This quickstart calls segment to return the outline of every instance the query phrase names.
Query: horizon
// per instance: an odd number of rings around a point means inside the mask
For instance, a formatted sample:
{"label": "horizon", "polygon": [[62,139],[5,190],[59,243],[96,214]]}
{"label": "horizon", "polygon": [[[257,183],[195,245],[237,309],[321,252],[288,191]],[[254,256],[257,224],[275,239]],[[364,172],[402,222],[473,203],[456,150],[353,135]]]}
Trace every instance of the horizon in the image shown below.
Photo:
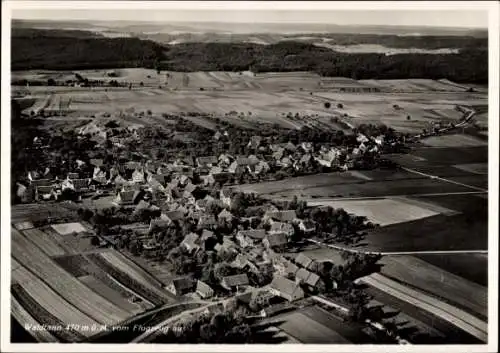
{"label": "horizon", "polygon": [[219,23],[235,25],[240,24],[261,24],[327,26],[340,26],[361,27],[374,26],[397,27],[454,28],[460,29],[483,30],[488,29],[488,20],[487,11],[481,10],[383,10],[327,10],[323,11],[313,10],[238,10],[228,9],[218,10],[208,9],[156,10],[134,9],[101,9],[97,8],[92,10],[88,9],[13,9],[12,14],[12,20],[59,22],[128,22],[149,24],[188,23],[197,23],[202,24]]}

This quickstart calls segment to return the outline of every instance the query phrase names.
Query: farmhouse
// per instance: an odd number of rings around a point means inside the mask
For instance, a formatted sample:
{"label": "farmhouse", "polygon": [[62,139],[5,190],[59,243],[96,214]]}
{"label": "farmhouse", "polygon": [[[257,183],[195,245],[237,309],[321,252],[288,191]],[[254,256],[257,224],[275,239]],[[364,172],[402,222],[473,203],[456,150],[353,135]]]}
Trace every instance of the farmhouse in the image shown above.
{"label": "farmhouse", "polygon": [[224,209],[218,214],[217,218],[218,220],[226,223],[227,224],[231,224],[234,218],[233,216],[228,210]]}
{"label": "farmhouse", "polygon": [[199,280],[197,282],[196,288],[196,292],[202,299],[206,299],[212,297],[214,294],[214,290],[207,284]]}
{"label": "farmhouse", "polygon": [[191,278],[185,277],[181,277],[183,278],[179,278],[171,280],[165,288],[173,294],[178,296],[181,295],[187,294],[193,292],[196,284]]}
{"label": "farmhouse", "polygon": [[288,279],[284,277],[279,276],[275,276],[272,281],[270,285],[270,292],[275,295],[279,296],[291,302],[300,299],[304,298],[305,293],[304,292],[297,283]]}
{"label": "farmhouse", "polygon": [[279,258],[273,261],[273,266],[275,270],[278,274],[282,276],[295,275],[295,274],[299,269],[299,267],[295,265],[295,264],[288,260],[283,257],[279,257]]}
{"label": "farmhouse", "polygon": [[239,274],[237,275],[227,276],[223,278],[221,282],[221,286],[226,289],[232,291],[237,291],[241,289],[241,287],[246,286],[250,283],[246,274]]}

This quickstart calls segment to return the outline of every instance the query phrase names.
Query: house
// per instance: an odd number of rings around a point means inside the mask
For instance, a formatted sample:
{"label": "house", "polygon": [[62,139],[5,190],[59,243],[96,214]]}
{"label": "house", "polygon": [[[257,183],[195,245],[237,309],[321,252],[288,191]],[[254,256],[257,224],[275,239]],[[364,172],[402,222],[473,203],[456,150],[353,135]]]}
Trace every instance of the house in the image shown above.
{"label": "house", "polygon": [[234,218],[233,216],[228,210],[224,209],[218,214],[217,218],[220,223],[221,221],[227,224],[231,224]]}
{"label": "house", "polygon": [[305,293],[304,292],[297,283],[284,277],[279,276],[275,276],[272,281],[270,285],[270,292],[275,295],[279,296],[291,302],[304,298]]}
{"label": "house", "polygon": [[247,275],[245,274],[236,274],[238,275],[227,276],[222,279],[221,283],[220,283],[222,287],[230,291],[236,291],[240,289],[241,287],[246,286],[249,284],[249,280]]}
{"label": "house", "polygon": [[361,143],[368,142],[369,140],[364,134],[358,133],[356,140]]}
{"label": "house", "polygon": [[300,220],[298,224],[300,230],[306,234],[308,234],[312,233],[316,231],[316,226],[314,222],[308,219],[306,220]]}
{"label": "house", "polygon": [[197,250],[201,247],[197,244],[199,241],[199,235],[195,233],[188,233],[183,240],[180,245],[182,247],[189,252],[192,252]]}
{"label": "house", "polygon": [[57,197],[55,193],[54,187],[52,186],[37,186],[39,187],[35,187],[35,200],[39,201],[43,200],[45,201],[58,198]]}
{"label": "house", "polygon": [[293,225],[288,223],[278,222],[273,222],[269,231],[269,234],[280,234],[280,233],[284,234],[288,237],[291,237],[294,233],[295,231]]}
{"label": "house", "polygon": [[269,221],[288,222],[292,222],[297,219],[297,216],[295,210],[277,210],[275,211],[270,210],[266,211],[263,218],[265,222]]}
{"label": "house", "polygon": [[152,219],[151,218],[149,230],[151,230],[150,231],[156,227],[164,228],[169,226],[173,224],[173,222],[165,213],[161,213],[160,217]]}
{"label": "house", "polygon": [[279,257],[279,258],[273,261],[273,266],[277,273],[282,276],[295,275],[299,269],[299,267],[295,265],[295,264],[288,260],[283,257]]}
{"label": "house", "polygon": [[293,162],[291,158],[286,156],[276,162],[277,165],[282,167],[286,168],[292,165],[293,163]]}
{"label": "house", "polygon": [[298,283],[302,283],[307,286],[310,290],[317,290],[322,284],[322,282],[320,278],[317,274],[311,272],[303,268],[302,268],[297,271],[295,275],[296,281]]}
{"label": "house", "polygon": [[103,159],[90,159],[90,165],[92,165],[92,166],[100,168],[101,167],[104,165]]}
{"label": "house", "polygon": [[297,148],[292,142],[289,142],[284,146],[285,150],[286,150],[293,153],[294,152],[295,152]]}
{"label": "house", "polygon": [[231,266],[239,269],[243,269],[247,266],[249,265],[249,261],[248,257],[240,253],[240,254],[237,255],[234,261],[230,264]]}
{"label": "house", "polygon": [[269,172],[270,168],[269,164],[265,161],[260,160],[255,166],[254,165],[253,172],[256,174],[264,174],[268,172]]}
{"label": "house", "polygon": [[17,186],[16,195],[22,203],[28,203],[33,202],[34,196],[34,188],[31,186],[26,187],[26,186],[18,182],[16,184]]}
{"label": "house", "polygon": [[232,198],[233,194],[232,190],[227,188],[224,188],[220,190],[220,199],[226,207],[231,207],[232,203]]}
{"label": "house", "polygon": [[314,260],[307,256],[302,253],[299,253],[295,258],[295,263],[303,268],[308,269],[310,269],[311,266],[314,261]]}
{"label": "house", "polygon": [[264,239],[266,235],[266,231],[263,229],[257,229],[255,230],[241,230],[237,232],[236,238],[238,242],[241,247],[250,247],[254,246],[259,243]]}
{"label": "house", "polygon": [[78,179],[79,178],[79,174],[74,172],[69,172],[71,173],[68,173],[67,179],[70,180]]}
{"label": "house", "polygon": [[284,156],[285,149],[281,147],[280,147],[274,151],[272,155],[273,159],[276,161],[280,161]]}
{"label": "house", "polygon": [[197,225],[199,229],[215,229],[217,226],[218,225],[216,220],[214,216],[212,215],[201,215],[201,217],[200,217]]}
{"label": "house", "polygon": [[242,174],[246,172],[247,171],[248,163],[242,164],[242,163],[237,161],[233,161],[228,168],[228,172],[235,174]]}
{"label": "house", "polygon": [[206,299],[211,298],[214,294],[214,290],[207,284],[199,280],[197,282],[196,288],[196,292],[202,299]]}
{"label": "house", "polygon": [[215,156],[209,156],[205,157],[200,157],[196,158],[196,163],[198,167],[212,167],[217,165],[218,163],[218,158]]}
{"label": "house", "polygon": [[135,183],[144,183],[145,181],[145,175],[143,169],[135,169],[133,173],[132,174],[132,181]]}
{"label": "house", "polygon": [[130,162],[125,163],[125,169],[130,170],[137,170],[141,168],[141,164],[138,162],[132,161],[128,161]]}
{"label": "house", "polygon": [[146,201],[141,199],[136,206],[134,210],[134,213],[137,213],[143,210],[146,210],[150,208],[150,203]]}
{"label": "house", "polygon": [[228,238],[230,237],[224,237],[223,239],[223,243],[221,244],[219,243],[214,246],[214,250],[218,253],[222,252],[227,251],[237,252],[237,246],[233,241]]}
{"label": "house", "polygon": [[294,163],[294,167],[298,170],[305,168],[307,168],[311,163],[313,159],[312,155],[308,153],[306,154],[304,154],[299,160]]}
{"label": "house", "polygon": [[218,131],[213,135],[213,139],[217,141],[221,138],[222,138],[222,134]]}
{"label": "house", "polygon": [[251,137],[249,142],[247,146],[250,148],[255,149],[256,149],[260,146],[262,141],[262,137],[256,135]]}
{"label": "house", "polygon": [[272,234],[268,234],[263,241],[263,244],[268,248],[282,248],[286,246],[288,242],[287,234],[283,233],[276,233]]}
{"label": "house", "polygon": [[214,233],[211,231],[204,229],[201,236],[200,240],[201,246],[204,250],[212,250],[216,243],[217,243],[217,239]]}
{"label": "house", "polygon": [[130,206],[139,203],[139,202],[142,197],[142,193],[138,190],[121,190],[113,202],[115,204],[118,206]]}
{"label": "house", "polygon": [[92,179],[102,184],[105,184],[107,180],[106,177],[106,172],[100,167],[95,167],[93,173]]}
{"label": "house", "polygon": [[164,185],[165,185],[168,175],[169,174],[164,173],[161,173],[155,174],[151,173],[148,175],[147,182],[150,183],[157,183],[163,186]]}
{"label": "house", "polygon": [[173,221],[177,221],[181,220],[185,217],[185,213],[179,210],[175,210],[171,211],[167,211],[165,212],[165,216],[169,218],[169,219]]}
{"label": "house", "polygon": [[308,153],[313,151],[313,147],[314,149],[313,143],[309,142],[302,142],[300,146],[305,153]]}
{"label": "house", "polygon": [[196,198],[199,198],[200,194],[200,187],[190,182],[185,186],[184,190],[184,194],[188,193],[189,194]]}
{"label": "house", "polygon": [[114,184],[119,186],[120,185],[125,185],[127,182],[127,180],[120,175],[118,174],[112,181]]}
{"label": "house", "polygon": [[218,159],[219,161],[219,166],[229,166],[232,162],[234,159],[233,157],[228,154],[221,154]]}
{"label": "house", "polygon": [[195,289],[196,282],[194,282],[191,278],[187,277],[183,277],[181,278],[177,278],[172,280],[167,284],[166,289],[176,296],[178,296],[190,293],[194,291]]}

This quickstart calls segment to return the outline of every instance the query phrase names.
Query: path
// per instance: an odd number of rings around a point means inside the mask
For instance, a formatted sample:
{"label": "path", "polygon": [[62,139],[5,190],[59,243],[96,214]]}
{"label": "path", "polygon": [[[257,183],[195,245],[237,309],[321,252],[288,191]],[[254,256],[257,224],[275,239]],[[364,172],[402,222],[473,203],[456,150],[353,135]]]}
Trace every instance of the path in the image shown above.
{"label": "path", "polygon": [[474,190],[482,192],[489,192],[485,189],[474,186],[462,183],[448,179],[441,177],[432,175],[415,170],[410,168],[404,167],[401,168],[406,171],[411,173],[416,174],[427,177],[431,179],[437,180],[450,183],[468,188]]}
{"label": "path", "polygon": [[433,250],[411,251],[388,252],[378,251],[366,251],[368,250],[350,248],[329,244],[312,239],[305,239],[305,240],[318,245],[324,246],[335,249],[341,251],[345,251],[353,253],[365,254],[374,255],[389,256],[412,255],[421,255],[425,254],[429,255],[433,254],[436,255],[443,254],[441,255],[452,254],[488,254],[488,250]]}

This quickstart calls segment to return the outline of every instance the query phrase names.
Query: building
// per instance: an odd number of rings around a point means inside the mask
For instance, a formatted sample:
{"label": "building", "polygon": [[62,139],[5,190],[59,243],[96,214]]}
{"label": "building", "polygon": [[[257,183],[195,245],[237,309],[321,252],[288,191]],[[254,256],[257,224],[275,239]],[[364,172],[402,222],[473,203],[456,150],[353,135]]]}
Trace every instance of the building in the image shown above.
{"label": "building", "polygon": [[269,210],[265,212],[264,217],[263,216],[264,221],[268,221],[271,220],[281,222],[292,222],[297,219],[297,216],[295,210],[277,210],[275,211]]}
{"label": "building", "polygon": [[300,230],[306,234],[310,234],[315,232],[316,230],[316,226],[314,222],[310,220],[306,219],[308,220],[300,220],[298,224]]}
{"label": "building", "polygon": [[302,253],[300,253],[296,256],[295,260],[295,263],[301,267],[306,269],[310,269],[314,261],[314,260],[307,256]]}
{"label": "building", "polygon": [[321,285],[322,285],[322,281],[318,275],[307,270],[303,268],[301,268],[296,272],[295,276],[297,284],[298,283],[302,283],[305,285],[312,291],[318,290]]}
{"label": "building", "polygon": [[191,278],[187,277],[181,277],[183,278],[178,278],[171,280],[165,288],[173,294],[178,296],[190,293],[192,293],[195,289],[196,282],[194,282]]}
{"label": "building", "polygon": [[133,173],[132,174],[132,181],[135,183],[145,183],[145,175],[143,170],[141,169],[135,169]]}
{"label": "building", "polygon": [[210,214],[210,215],[203,214],[199,219],[198,223],[197,225],[199,229],[215,229],[217,226],[217,222],[214,216]]}
{"label": "building", "polygon": [[249,284],[249,280],[247,275],[245,274],[239,274],[237,275],[227,276],[222,279],[221,284],[222,287],[230,291],[237,291],[241,289],[243,287],[248,285]]}
{"label": "building", "polygon": [[247,247],[252,247],[256,245],[261,242],[265,237],[267,232],[263,229],[256,229],[254,230],[241,230],[237,232],[236,238],[240,246],[244,248]]}
{"label": "building", "polygon": [[294,233],[295,231],[293,225],[288,223],[278,222],[273,222],[270,229],[268,233],[271,234],[284,234],[288,237],[291,237]]}
{"label": "building", "polygon": [[196,292],[202,299],[206,299],[211,298],[214,294],[214,290],[207,284],[199,280],[197,282],[196,288]]}
{"label": "building", "polygon": [[228,210],[224,209],[219,213],[217,217],[218,221],[221,221],[226,223],[227,224],[231,224],[234,218],[233,216]]}
{"label": "building", "polygon": [[209,156],[205,157],[200,157],[196,158],[196,163],[198,167],[212,167],[217,165],[218,163],[218,158],[215,156]]}
{"label": "building", "polygon": [[220,190],[220,199],[226,207],[231,207],[232,203],[232,198],[233,194],[232,190],[231,190],[227,188],[224,188]]}
{"label": "building", "polygon": [[200,238],[198,234],[194,233],[188,233],[183,240],[180,245],[187,251],[189,252],[193,252],[197,251],[200,247],[198,244]]}
{"label": "building", "polygon": [[277,248],[281,248],[279,249],[286,247],[286,246],[288,242],[287,235],[284,233],[276,233],[272,234],[268,234],[263,241],[263,244],[267,247],[265,248],[270,248],[274,249]]}
{"label": "building", "polygon": [[304,298],[305,293],[304,292],[297,283],[284,277],[279,276],[275,276],[272,281],[270,285],[270,292],[275,295],[279,296],[291,302]]}

